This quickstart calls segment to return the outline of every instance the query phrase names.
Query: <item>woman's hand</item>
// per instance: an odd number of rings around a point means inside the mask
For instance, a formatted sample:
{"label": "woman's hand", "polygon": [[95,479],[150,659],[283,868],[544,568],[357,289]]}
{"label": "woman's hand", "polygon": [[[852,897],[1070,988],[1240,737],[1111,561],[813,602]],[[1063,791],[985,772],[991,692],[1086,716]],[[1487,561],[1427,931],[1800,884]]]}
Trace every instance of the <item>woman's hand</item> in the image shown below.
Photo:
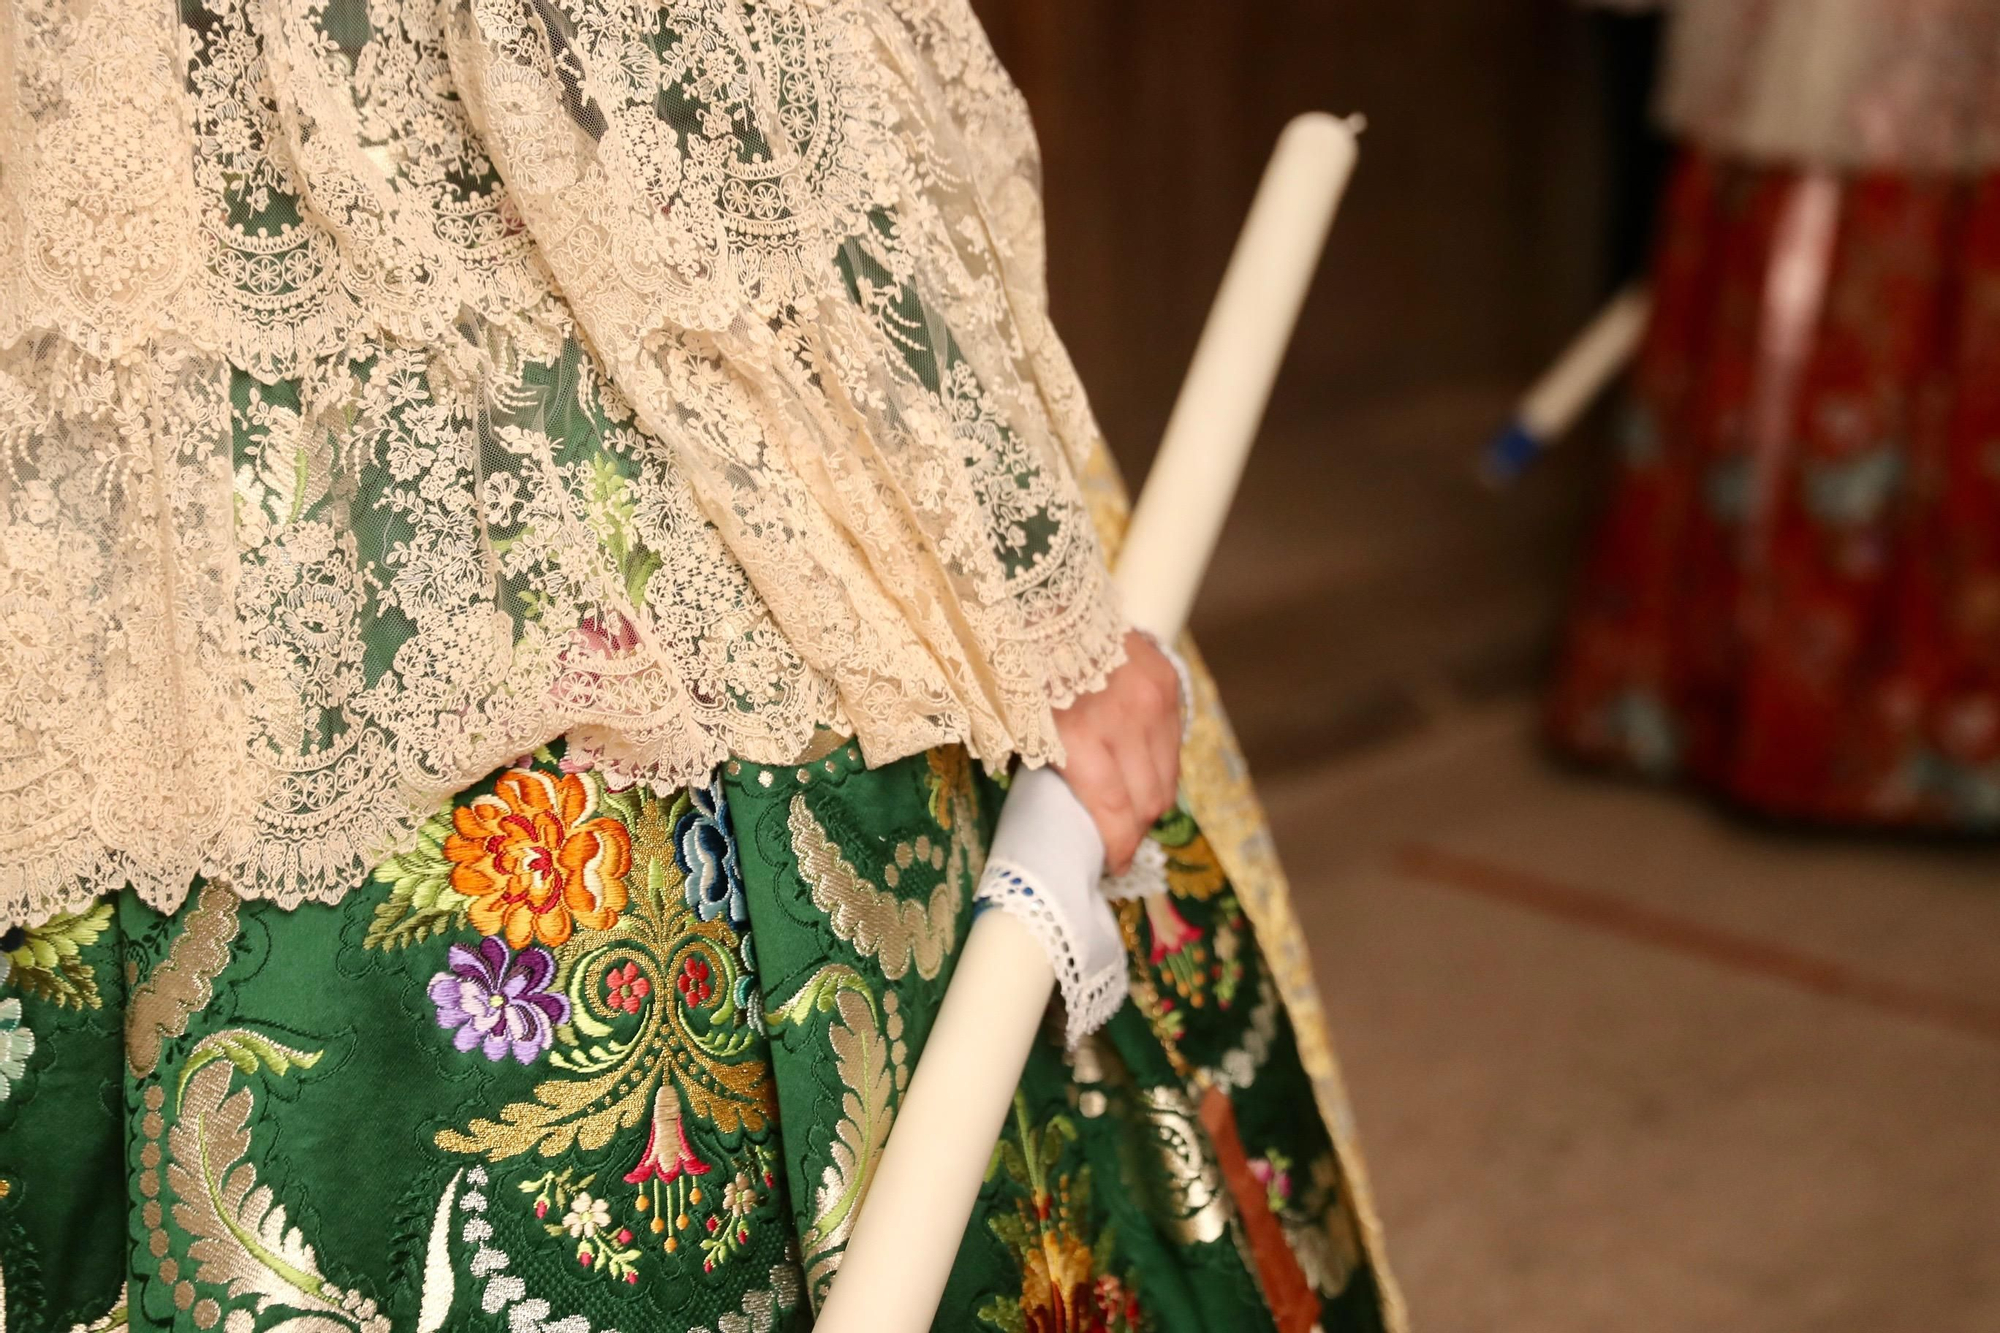
{"label": "woman's hand", "polygon": [[1055,723],[1068,757],[1059,770],[1093,819],[1105,845],[1107,867],[1112,874],[1125,872],[1149,827],[1175,802],[1182,730],[1178,674],[1169,659],[1145,636],[1134,632],[1126,636],[1127,661],[1111,674],[1104,689],[1078,698],[1072,706],[1055,714]]}

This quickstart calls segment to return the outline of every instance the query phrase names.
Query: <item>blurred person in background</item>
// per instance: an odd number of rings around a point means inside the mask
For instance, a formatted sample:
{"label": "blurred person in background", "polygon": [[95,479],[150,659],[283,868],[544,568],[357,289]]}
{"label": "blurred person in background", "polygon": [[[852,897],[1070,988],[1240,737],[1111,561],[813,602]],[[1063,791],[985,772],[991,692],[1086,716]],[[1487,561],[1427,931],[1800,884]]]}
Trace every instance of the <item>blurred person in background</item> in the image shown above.
{"label": "blurred person in background", "polygon": [[1672,4],[1659,108],[1681,151],[1661,204],[1652,267],[1653,319],[1635,371],[1636,408],[1623,435],[1610,505],[1581,577],[1547,714],[1556,744],[1582,759],[1639,773],[1690,779],[1749,809],[1791,819],[1851,825],[1985,831],[2000,829],[2000,0],[1681,0]]}

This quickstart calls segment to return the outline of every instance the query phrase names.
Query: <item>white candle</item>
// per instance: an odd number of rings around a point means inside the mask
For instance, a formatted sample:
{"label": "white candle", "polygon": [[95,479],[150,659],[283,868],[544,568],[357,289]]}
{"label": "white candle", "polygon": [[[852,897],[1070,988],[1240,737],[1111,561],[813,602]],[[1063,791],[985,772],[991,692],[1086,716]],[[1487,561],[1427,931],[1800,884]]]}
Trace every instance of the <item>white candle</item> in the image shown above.
{"label": "white candle", "polygon": [[1530,435],[1546,446],[1565,436],[1616,375],[1629,363],[1640,344],[1650,311],[1647,289],[1636,285],[1620,291],[1581,332],[1524,396],[1516,418]]}
{"label": "white candle", "polygon": [[[823,1333],[917,1333],[930,1328],[993,1151],[1055,983],[1051,964],[1029,929],[1010,913],[989,909],[976,919],[866,1195],[816,1327]],[[1310,113],[1289,123],[1266,170],[1128,532],[1116,575],[1131,623],[1171,641],[1180,631],[1219,534],[1356,154],[1354,127],[1330,115]],[[1103,855],[1087,813],[1051,770],[1019,774],[1009,808],[1031,787],[1045,808],[1046,832]],[[1009,833],[1005,810],[996,844]]]}
{"label": "white candle", "polygon": [[954,969],[954,976],[864,1198],[839,1269],[814,1327],[822,1333],[919,1333],[930,1328],[987,1168],[1054,987],[1054,973],[1040,943],[1015,916],[990,909],[977,918]]}
{"label": "white candle", "polygon": [[1354,127],[1323,112],[1298,116],[1283,130],[1246,220],[1185,378],[1143,493],[1133,511],[1117,573],[1127,613],[1133,624],[1170,642],[1181,631],[1221,530],[1358,151]]}

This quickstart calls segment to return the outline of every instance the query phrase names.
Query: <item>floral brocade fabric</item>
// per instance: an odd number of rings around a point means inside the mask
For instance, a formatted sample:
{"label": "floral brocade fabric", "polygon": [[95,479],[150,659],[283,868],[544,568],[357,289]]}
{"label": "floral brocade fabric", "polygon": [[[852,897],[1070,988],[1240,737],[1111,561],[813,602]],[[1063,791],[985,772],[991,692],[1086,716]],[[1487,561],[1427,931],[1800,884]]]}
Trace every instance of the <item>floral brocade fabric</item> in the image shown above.
{"label": "floral brocade fabric", "polygon": [[335,901],[458,792],[513,756],[564,735],[607,767],[669,788],[698,781],[728,756],[785,763],[830,730],[881,763],[956,741],[990,763],[1059,758],[1052,716],[1120,660],[1123,626],[1077,476],[1103,443],[1045,309],[1038,155],[1025,108],[963,0],[693,0],[642,6],[563,0],[0,0],[0,920],[20,924],[123,888],[172,911],[197,875],[227,879],[246,898]]}
{"label": "floral brocade fabric", "polygon": [[[0,1321],[12,1333],[130,1328],[282,1333],[747,1333],[810,1327],[951,974],[1002,789],[954,746],[869,770],[851,744],[799,765],[726,764],[711,781],[668,793],[618,782],[559,748],[537,751],[468,790],[342,902],[283,910],[207,882],[170,915],[128,893],[8,934],[0,949]],[[1086,1330],[1379,1330],[1385,1302],[1284,1008],[1241,903],[1199,828],[1177,811],[1153,831],[1168,855],[1170,893],[1122,907],[1135,1002],[1073,1052],[1050,1032],[1036,1047],[965,1236],[936,1327],[1016,1333]]]}

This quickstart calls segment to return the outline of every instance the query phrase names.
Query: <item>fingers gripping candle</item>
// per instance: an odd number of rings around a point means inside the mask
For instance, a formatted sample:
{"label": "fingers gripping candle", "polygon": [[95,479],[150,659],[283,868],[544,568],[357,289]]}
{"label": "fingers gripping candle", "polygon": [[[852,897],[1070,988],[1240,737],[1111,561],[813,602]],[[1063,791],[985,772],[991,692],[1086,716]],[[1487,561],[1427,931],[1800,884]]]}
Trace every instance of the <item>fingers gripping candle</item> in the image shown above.
{"label": "fingers gripping candle", "polygon": [[[1355,125],[1317,112],[1294,119],[1281,135],[1225,274],[1128,533],[1115,575],[1132,625],[1169,643],[1180,633],[1215,545],[1357,153]],[[917,1333],[930,1327],[1034,1037],[1055,987],[1055,968],[1041,939],[1014,911],[987,910],[975,919],[941,1009],[870,1184],[817,1326],[824,1333]],[[1001,816],[989,864],[1011,865],[1046,902],[1067,903],[1068,928],[1117,934],[1108,908],[1095,891],[1104,854],[1090,817],[1052,769],[1020,773]]]}

